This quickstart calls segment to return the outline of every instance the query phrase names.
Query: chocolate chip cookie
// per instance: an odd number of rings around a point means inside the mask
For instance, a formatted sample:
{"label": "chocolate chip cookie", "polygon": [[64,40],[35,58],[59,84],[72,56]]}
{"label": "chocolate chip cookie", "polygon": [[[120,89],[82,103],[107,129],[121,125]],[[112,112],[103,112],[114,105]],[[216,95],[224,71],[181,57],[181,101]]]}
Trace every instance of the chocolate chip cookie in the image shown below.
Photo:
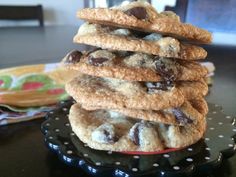
{"label": "chocolate chip cookie", "polygon": [[79,104],[76,104],[71,107],[69,117],[72,129],[81,141],[85,142],[90,147],[96,149],[104,150],[121,151],[146,151],[146,152],[162,150],[166,148],[175,148],[184,147],[194,143],[198,141],[202,136],[205,130],[206,124],[201,118],[194,123],[190,123],[185,126],[180,126],[170,125],[148,121],[142,121],[125,116],[119,113],[107,110],[101,110],[89,111],[82,108]]}
{"label": "chocolate chip cookie", "polygon": [[194,26],[190,24],[182,23],[179,17],[174,12],[166,11],[159,13],[147,2],[143,3],[139,2],[132,2],[128,4],[110,8],[88,8],[77,11],[77,17],[84,20],[94,23],[105,25],[113,26],[121,28],[126,28],[140,31],[142,32],[157,33],[170,36],[181,39],[186,39],[192,42],[203,43],[211,43],[212,39],[211,33],[203,29]]}
{"label": "chocolate chip cookie", "polygon": [[207,56],[207,52],[203,48],[196,46],[188,44],[184,44],[180,43],[177,39],[170,37],[164,37],[159,34],[154,33],[148,34],[145,36],[136,35],[131,31],[127,29],[116,28],[114,29],[107,26],[97,25],[99,24],[94,24],[84,23],[79,29],[77,34],[73,39],[75,43],[80,43],[113,50],[125,51],[140,52],[150,54],[157,55],[161,57],[168,57],[181,59],[186,60],[196,60],[203,59]]}
{"label": "chocolate chip cookie", "polygon": [[208,105],[206,101],[203,97],[200,97],[196,98],[194,100],[190,100],[190,102],[193,108],[196,108],[194,109],[198,110],[198,112],[205,116],[207,115],[208,111]]}
{"label": "chocolate chip cookie", "polygon": [[[180,107],[172,108],[156,111],[151,110],[131,109],[125,108],[119,109],[115,109],[111,107],[107,107],[103,106],[98,107],[97,105],[93,105],[93,103],[90,103],[81,105],[83,109],[90,110],[99,110],[103,109],[112,111],[117,112],[134,119],[138,119],[143,120],[172,125],[175,125],[184,126],[190,123],[196,123],[196,121],[202,119],[202,117],[201,110],[206,109],[208,109],[204,107],[208,105],[203,104],[200,103],[200,99],[199,104],[195,107],[192,106],[192,102],[187,101],[182,105]],[[197,102],[193,100],[191,100],[195,103]]]}
{"label": "chocolate chip cookie", "polygon": [[[92,103],[93,105],[116,109],[125,108],[137,109],[150,110],[159,110],[172,107],[177,107],[183,104],[184,100],[188,100],[196,98],[204,95],[204,90],[194,91],[199,87],[200,89],[201,82],[192,82],[190,88],[185,89],[177,84],[170,82],[132,82],[121,80],[106,78],[92,77],[87,75],[83,75],[74,79],[70,82],[66,84],[66,89],[69,94],[78,102],[82,104],[87,104]],[[192,89],[192,94],[188,93]],[[188,92],[183,93],[186,89]],[[183,96],[190,96],[186,97]],[[200,92],[203,91],[203,93]]]}
{"label": "chocolate chip cookie", "polygon": [[208,92],[208,86],[204,79],[202,79],[200,80],[195,82],[191,81],[176,82],[176,86],[182,93],[187,100],[192,100],[196,99],[200,97],[206,96]]}
{"label": "chocolate chip cookie", "polygon": [[66,84],[66,91],[78,102],[82,104],[91,103],[98,106],[102,105],[104,106],[118,108],[129,108],[149,110],[159,110],[172,107],[177,107],[183,104],[185,99],[183,95],[180,90],[176,88],[173,84],[164,83],[164,87],[162,84],[154,86],[154,87],[148,83],[134,82],[129,82],[127,81],[114,79],[93,77],[87,75],[83,75],[74,79]]}
{"label": "chocolate chip cookie", "polygon": [[178,60],[151,55],[143,53],[124,52],[104,50],[100,49],[95,50],[90,52],[82,52],[75,50],[69,53],[63,60],[63,64],[68,68],[73,70],[77,70],[82,73],[94,76],[103,77],[115,78],[124,80],[137,81],[151,81],[151,82],[167,80],[186,80],[191,81],[198,80],[207,75],[207,69],[203,66],[196,62],[191,61],[185,62]]}

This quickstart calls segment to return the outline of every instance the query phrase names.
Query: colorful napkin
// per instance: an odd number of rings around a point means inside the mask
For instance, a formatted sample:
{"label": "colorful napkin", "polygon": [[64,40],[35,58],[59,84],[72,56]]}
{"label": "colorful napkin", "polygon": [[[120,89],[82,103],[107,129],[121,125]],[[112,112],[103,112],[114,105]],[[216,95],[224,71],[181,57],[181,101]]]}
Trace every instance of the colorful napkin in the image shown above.
{"label": "colorful napkin", "polygon": [[0,125],[2,125],[29,120],[45,116],[46,112],[56,108],[56,104],[60,101],[65,100],[69,98],[68,94],[64,91],[64,83],[76,75],[71,71],[67,71],[58,64],[54,63],[55,64],[45,64],[24,66],[12,68],[4,69],[0,70]]}

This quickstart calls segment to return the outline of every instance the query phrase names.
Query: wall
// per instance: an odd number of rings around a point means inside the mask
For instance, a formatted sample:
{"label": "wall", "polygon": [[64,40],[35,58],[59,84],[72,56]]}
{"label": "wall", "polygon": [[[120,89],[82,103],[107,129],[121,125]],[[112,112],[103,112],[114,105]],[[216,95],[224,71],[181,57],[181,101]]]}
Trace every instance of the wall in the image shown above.
{"label": "wall", "polygon": [[[236,45],[236,33],[224,32],[220,32],[219,30],[217,31],[216,31],[212,33],[213,35],[213,43],[215,44],[232,45]],[[175,6],[176,0],[152,0],[152,4],[155,6],[158,11],[159,12],[164,10],[165,5],[174,6]],[[224,8],[223,10],[225,10]]]}
{"label": "wall", "polygon": [[[43,5],[45,22],[46,25],[77,25],[81,24],[82,21],[76,19],[76,11],[84,6],[84,1],[82,0],[0,0],[0,4],[3,5],[34,5],[41,4]],[[22,25],[22,22],[16,22],[4,21],[5,22],[0,22],[0,26],[7,25],[11,26],[12,25]],[[35,23],[37,22],[26,22],[28,23],[23,22],[25,25]]]}

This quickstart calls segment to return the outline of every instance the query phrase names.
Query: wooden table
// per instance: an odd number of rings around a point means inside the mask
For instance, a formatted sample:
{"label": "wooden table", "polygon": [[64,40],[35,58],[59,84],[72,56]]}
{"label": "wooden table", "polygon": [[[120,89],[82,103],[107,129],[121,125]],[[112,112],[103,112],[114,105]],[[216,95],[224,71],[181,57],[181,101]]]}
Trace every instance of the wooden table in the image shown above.
{"label": "wooden table", "polygon": [[[82,171],[65,165],[57,159],[57,156],[49,151],[44,144],[43,136],[40,130],[40,125],[43,121],[43,119],[39,120],[1,127],[0,128],[0,177],[70,177],[74,176],[83,177],[88,176]],[[73,44],[71,39],[77,30],[77,27],[62,27],[30,28],[4,28],[0,29],[0,68],[9,67],[27,64],[58,62],[64,57],[67,52],[73,49],[85,49],[85,47]],[[205,46],[209,53],[207,61],[213,61],[216,67],[216,73],[213,86],[210,90],[210,93],[207,97],[207,101],[222,105],[226,113],[230,115],[236,115],[236,47],[216,46]],[[223,177],[226,176],[232,177],[236,176],[236,156],[224,161],[223,165],[214,172],[211,176]]]}

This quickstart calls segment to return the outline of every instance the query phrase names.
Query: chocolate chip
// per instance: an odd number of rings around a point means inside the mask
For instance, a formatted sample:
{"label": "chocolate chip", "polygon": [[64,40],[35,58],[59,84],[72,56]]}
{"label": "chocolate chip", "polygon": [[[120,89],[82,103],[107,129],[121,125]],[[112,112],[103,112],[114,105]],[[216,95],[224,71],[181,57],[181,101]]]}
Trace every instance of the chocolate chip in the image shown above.
{"label": "chocolate chip", "polygon": [[131,128],[129,133],[129,137],[133,142],[135,145],[139,145],[140,147],[141,143],[141,137],[146,136],[144,135],[142,130],[146,128],[150,128],[153,126],[149,123],[144,121],[140,121],[142,122],[135,123],[132,128]]}
{"label": "chocolate chip", "polygon": [[158,58],[155,62],[155,68],[158,73],[163,79],[163,80],[168,81],[173,81],[175,80],[175,76],[173,70],[167,67],[163,61],[159,59]]}
{"label": "chocolate chip", "polygon": [[160,82],[146,82],[145,85],[147,88],[148,93],[154,93],[159,91],[159,90],[163,91],[167,91],[174,87],[174,83],[170,81],[162,81]]}
{"label": "chocolate chip", "polygon": [[140,141],[139,137],[140,127],[141,123],[137,123],[132,127],[133,129],[132,133],[131,131],[130,134],[131,140],[135,143],[133,144],[140,145]]}
{"label": "chocolate chip", "polygon": [[134,16],[138,19],[143,20],[143,19],[147,19],[148,15],[146,9],[143,7],[134,7],[130,9],[129,9],[126,11],[124,13],[130,16]]}
{"label": "chocolate chip", "polygon": [[188,117],[183,111],[178,108],[174,108],[173,110],[172,108],[172,113],[173,113],[177,121],[182,125],[188,124],[189,123],[193,123],[193,120]]}
{"label": "chocolate chip", "polygon": [[135,145],[140,146],[147,146],[145,145],[149,143],[146,142],[151,140],[147,139],[147,136],[150,136],[150,133],[155,136],[156,136],[156,131],[154,125],[149,122],[143,120],[140,122],[138,122],[133,125],[129,132],[129,137],[130,139]]}
{"label": "chocolate chip", "polygon": [[105,129],[104,128],[103,132],[106,138],[106,141],[109,142],[115,142],[115,141],[117,138],[116,137],[112,135],[112,133]]}
{"label": "chocolate chip", "polygon": [[150,34],[145,32],[134,30],[130,30],[132,35],[137,38],[143,38],[147,36],[148,35]]}
{"label": "chocolate chip", "polygon": [[74,50],[72,51],[68,54],[67,55],[65,61],[65,63],[71,64],[75,64],[79,62],[83,54],[79,51],[78,50]]}
{"label": "chocolate chip", "polygon": [[89,56],[88,60],[91,65],[98,66],[102,66],[104,62],[108,61],[108,58],[98,57],[100,58],[95,58],[91,56]]}
{"label": "chocolate chip", "polygon": [[134,54],[134,52],[128,51],[114,51],[113,53],[117,55],[118,57],[122,57],[122,58],[130,56]]}
{"label": "chocolate chip", "polygon": [[104,124],[103,124],[96,129],[92,132],[92,138],[93,140],[98,142],[101,143],[113,143],[117,141],[118,139],[118,138],[115,133],[115,128],[112,124],[106,123]]}
{"label": "chocolate chip", "polygon": [[97,66],[107,65],[111,64],[116,57],[116,55],[112,52],[108,50],[104,50],[100,49],[101,50],[97,50],[93,52],[89,53],[88,58],[88,59],[87,63],[92,65]]}

